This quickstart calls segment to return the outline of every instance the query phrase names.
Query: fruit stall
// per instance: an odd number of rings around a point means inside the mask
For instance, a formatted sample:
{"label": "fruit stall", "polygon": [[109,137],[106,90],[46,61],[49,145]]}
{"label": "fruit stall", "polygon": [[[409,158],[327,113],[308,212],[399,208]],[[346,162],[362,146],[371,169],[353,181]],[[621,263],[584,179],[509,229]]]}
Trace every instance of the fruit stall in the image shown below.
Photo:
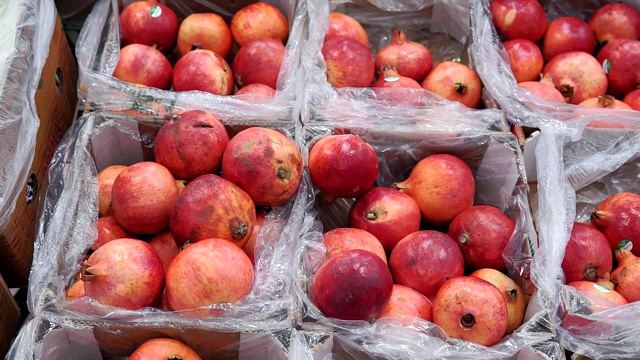
{"label": "fruit stall", "polygon": [[8,359],[555,359],[639,359],[640,279],[640,131],[640,2],[592,0],[267,0],[263,1],[111,0],[80,1],[22,0],[0,4],[4,35],[0,59],[5,74],[0,92],[0,355]]}

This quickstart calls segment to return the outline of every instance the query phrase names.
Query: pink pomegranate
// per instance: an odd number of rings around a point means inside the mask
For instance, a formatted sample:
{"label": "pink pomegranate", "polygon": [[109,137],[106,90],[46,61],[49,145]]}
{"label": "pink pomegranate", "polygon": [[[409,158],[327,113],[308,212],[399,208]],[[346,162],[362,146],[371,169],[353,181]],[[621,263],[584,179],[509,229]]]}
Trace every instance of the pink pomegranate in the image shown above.
{"label": "pink pomegranate", "polygon": [[567,16],[555,19],[549,23],[543,41],[542,48],[542,52],[546,61],[550,60],[557,55],[562,53],[574,51],[580,51],[592,54],[594,53],[596,42],[595,33],[589,24],[583,20],[576,17]]}
{"label": "pink pomegranate", "polygon": [[537,43],[543,36],[547,26],[547,18],[543,8],[537,0],[493,0],[490,5],[490,9],[494,24],[501,35],[507,40],[518,39],[525,39]]}
{"label": "pink pomegranate", "polygon": [[507,306],[508,318],[508,325],[505,334],[510,334],[522,324],[526,309],[527,302],[526,295],[517,283],[507,276],[498,270],[485,268],[486,269],[480,269],[472,273],[470,276],[482,279],[490,283],[499,289],[503,296]]}
{"label": "pink pomegranate", "polygon": [[217,95],[229,95],[233,93],[234,87],[233,73],[227,62],[219,55],[209,50],[202,49],[198,49],[189,52],[180,58],[174,67],[172,77],[173,87],[175,91],[188,91],[195,90],[207,92]]}
{"label": "pink pomegranate", "polygon": [[92,244],[91,250],[96,250],[103,245],[110,241],[121,238],[136,238],[135,234],[127,230],[119,224],[116,220],[114,216],[107,216],[99,218],[96,222],[96,225],[98,233],[97,239],[93,245]]}
{"label": "pink pomegranate", "polygon": [[580,106],[592,108],[620,109],[631,109],[631,107],[622,101],[616,100],[613,96],[609,95],[602,95],[595,98],[588,99],[578,104]]}
{"label": "pink pomegranate", "polygon": [[235,93],[236,96],[240,96],[244,100],[251,101],[265,99],[273,98],[276,94],[276,90],[264,84],[255,83],[243,87]]}
{"label": "pink pomegranate", "polygon": [[411,78],[401,76],[394,70],[389,68],[381,73],[377,81],[374,82],[371,86],[375,89],[386,89],[382,91],[375,91],[378,97],[378,98],[390,101],[396,103],[418,106],[421,104],[421,94],[418,92],[411,92],[402,89],[422,89],[421,85]]}
{"label": "pink pomegranate", "polygon": [[594,282],[603,277],[612,270],[612,261],[613,261],[609,244],[606,238],[595,227],[575,222],[566,248],[562,268],[565,274],[567,283],[583,280]]}
{"label": "pink pomegranate", "polygon": [[261,38],[245,43],[235,55],[232,66],[234,78],[237,86],[241,88],[247,85],[259,83],[276,89],[278,76],[285,54],[285,48],[281,41],[268,38]]}
{"label": "pink pomegranate", "polygon": [[175,258],[178,254],[180,250],[177,245],[170,232],[165,230],[164,232],[157,234],[150,239],[149,243],[156,251],[162,262],[163,267],[165,274],[170,264]]}
{"label": "pink pomegranate", "polygon": [[99,199],[99,217],[113,215],[113,210],[111,206],[111,197],[112,185],[116,178],[127,166],[121,165],[112,165],[105,168],[98,173]]}
{"label": "pink pomegranate", "polygon": [[439,95],[451,101],[458,101],[470,108],[477,108],[480,104],[482,93],[482,83],[477,73],[468,66],[457,62],[446,61],[437,65],[428,75],[421,84],[423,88]]}
{"label": "pink pomegranate", "polygon": [[591,222],[607,239],[612,250],[615,251],[621,246],[627,248],[637,255],[640,254],[640,195],[634,193],[624,192],[609,196],[597,205],[594,211],[591,215]]}
{"label": "pink pomegranate", "polygon": [[555,87],[553,83],[552,79],[550,75],[546,75],[538,82],[531,81],[519,83],[518,86],[527,90],[544,100],[548,101],[552,101],[565,103],[566,101],[564,97]]}
{"label": "pink pomegranate", "polygon": [[176,44],[176,40],[179,26],[179,21],[172,9],[156,1],[137,1],[131,3],[123,9],[119,16],[121,40],[123,45],[134,44],[141,44],[151,46],[155,46],[165,54],[170,54],[173,50]]}
{"label": "pink pomegranate", "polygon": [[596,10],[588,21],[596,35],[597,41],[603,45],[612,40],[617,39],[625,39],[640,40],[640,14],[636,9],[629,5],[622,3],[610,3],[602,6]]}
{"label": "pink pomegranate", "polygon": [[630,92],[638,88],[640,84],[640,41],[636,40],[618,39],[609,41],[598,53],[597,59],[607,71],[606,74],[608,81],[608,94],[620,99]]}
{"label": "pink pomegranate", "polygon": [[588,305],[588,309],[578,309],[570,310],[562,319],[561,326],[574,334],[581,335],[591,334],[594,330],[587,330],[596,327],[599,334],[613,335],[615,330],[611,324],[603,323],[597,323],[596,320],[587,319],[579,315],[588,315],[601,312],[615,307],[627,304],[625,298],[613,289],[614,284],[609,281],[608,274],[605,279],[601,279],[596,282],[584,281],[578,281],[567,284],[579,291],[579,295],[585,299]]}
{"label": "pink pomegranate", "polygon": [[223,58],[227,58],[231,50],[233,39],[229,28],[224,19],[220,15],[213,13],[195,13],[186,17],[181,23],[178,32],[178,37],[177,42],[179,55],[184,55],[190,51],[198,49],[204,49],[212,51]]}
{"label": "pink pomegranate", "polygon": [[618,266],[611,274],[611,280],[615,285],[615,290],[629,302],[640,301],[640,259],[637,257],[624,247],[620,247],[616,252],[616,258],[618,262]]}
{"label": "pink pomegranate", "polygon": [[353,18],[345,14],[336,12],[332,12],[329,17],[329,29],[324,38],[324,42],[340,37],[350,38],[359,42],[363,45],[368,48],[369,44],[368,35],[360,24]]}
{"label": "pink pomegranate", "polygon": [[[432,303],[428,298],[411,288],[396,284],[394,284],[390,300],[378,318],[381,318],[386,316],[401,315],[409,317],[413,317],[420,318],[427,321],[432,322]],[[412,319],[407,319],[400,322],[406,326],[410,326]]]}
{"label": "pink pomegranate", "polygon": [[138,44],[131,44],[121,48],[118,61],[112,76],[120,80],[131,83],[166,90],[170,89],[172,77],[172,69],[171,65],[165,56],[158,50],[146,45]]}
{"label": "pink pomegranate", "polygon": [[340,37],[329,40],[324,43],[322,50],[322,54],[326,64],[327,81],[334,87],[368,87],[373,81],[375,72],[373,56],[369,48],[357,41],[349,38]]}
{"label": "pink pomegranate", "polygon": [[515,39],[504,42],[504,46],[509,56],[510,66],[516,80],[519,83],[527,81],[534,81],[538,79],[543,68],[544,60],[541,52],[537,45],[529,40],[521,39]]}
{"label": "pink pomegranate", "polygon": [[146,341],[133,352],[129,358],[129,360],[151,360],[155,359],[178,360],[201,360],[201,357],[191,348],[178,340],[167,338],[155,338]]}
{"label": "pink pomegranate", "polygon": [[607,89],[608,84],[607,77],[600,63],[591,55],[587,53],[578,51],[576,52],[568,52],[557,55],[547,63],[543,70],[543,76],[550,75],[555,86],[571,104],[578,104],[587,99],[600,96],[605,94]]}
{"label": "pink pomegranate", "polygon": [[327,260],[345,251],[360,249],[361,250],[365,250],[377,255],[387,264],[387,258],[383,247],[379,240],[374,236],[366,231],[358,229],[348,228],[337,228],[324,233],[324,243],[326,248]]}
{"label": "pink pomegranate", "polygon": [[235,42],[241,47],[250,41],[262,38],[268,38],[277,40],[284,44],[287,40],[289,29],[289,24],[286,18],[278,8],[266,2],[255,2],[237,11],[231,20],[230,27]]}
{"label": "pink pomegranate", "polygon": [[381,72],[385,70],[387,66],[396,70],[399,75],[405,77],[412,79],[417,83],[422,81],[433,68],[433,61],[431,53],[426,47],[419,43],[411,41],[407,38],[403,30],[395,30],[390,44],[380,49],[375,58],[374,66],[376,70]]}
{"label": "pink pomegranate", "polygon": [[630,92],[624,97],[623,102],[631,107],[633,110],[640,111],[640,89],[638,89]]}

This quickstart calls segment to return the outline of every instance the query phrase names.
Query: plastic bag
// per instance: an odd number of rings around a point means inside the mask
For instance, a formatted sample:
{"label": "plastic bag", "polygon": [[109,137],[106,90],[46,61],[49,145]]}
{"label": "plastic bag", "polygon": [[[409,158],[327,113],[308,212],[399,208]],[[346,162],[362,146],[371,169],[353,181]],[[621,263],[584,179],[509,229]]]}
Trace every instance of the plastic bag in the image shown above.
{"label": "plastic bag", "polygon": [[[220,304],[213,307],[226,310],[218,317],[194,318],[175,312],[166,312],[153,308],[146,308],[139,311],[130,311],[102,305],[87,297],[70,302],[65,299],[65,288],[73,282],[75,274],[80,270],[84,255],[97,238],[97,230],[93,222],[98,218],[98,192],[97,173],[105,167],[115,164],[129,165],[140,161],[153,159],[153,143],[155,135],[166,119],[162,118],[97,112],[88,114],[79,119],[73,129],[68,132],[55,154],[50,166],[48,191],[43,214],[39,222],[33,264],[29,282],[28,307],[33,314],[47,309],[60,308],[71,318],[82,315],[88,318],[116,321],[121,325],[158,323],[173,324],[193,324],[223,331],[274,330],[289,327],[291,323],[291,266],[293,250],[306,203],[294,197],[285,205],[271,208],[260,230],[255,251],[254,285],[250,294],[243,300],[235,304]],[[230,126],[230,120],[222,117],[230,134],[251,125],[237,122]],[[273,126],[286,135],[292,136],[293,128]]]}
{"label": "plastic bag", "polygon": [[[253,102],[238,99],[234,96],[220,96],[198,91],[178,92],[160,90],[132,84],[118,80],[112,74],[118,62],[120,47],[120,34],[118,13],[131,1],[99,0],[87,17],[76,44],[76,52],[79,68],[79,80],[78,84],[79,96],[92,110],[108,110],[119,109],[126,104],[133,102],[146,104],[161,100],[160,105],[169,106],[185,98],[199,99],[207,103],[216,103],[222,106],[236,106],[240,103],[247,107],[254,106]],[[282,66],[278,78],[277,93],[275,99],[268,99],[259,102],[281,105],[294,99],[296,93],[298,93],[296,80],[300,53],[301,39],[304,23],[304,12],[300,10],[297,2],[293,0],[274,0],[267,1],[280,9],[289,22],[290,31]],[[160,2],[169,5],[181,20],[190,14],[196,12],[215,12],[222,16],[229,22],[233,14],[231,10],[236,11],[249,2],[233,2],[223,6],[211,1],[164,0]],[[150,92],[157,95],[150,96]]]}
{"label": "plastic bag", "polygon": [[55,20],[55,8],[52,0],[22,0],[0,3],[0,16],[4,31],[0,39],[0,134],[2,145],[0,149],[0,229],[4,229],[13,213],[18,196],[24,191],[24,184],[28,176],[28,172],[32,164],[35,151],[37,133],[40,123],[36,110],[35,97],[43,67],[49,54],[49,44],[53,35]]}
{"label": "plastic bag", "polygon": [[[573,130],[582,128],[592,121],[600,121],[614,115],[618,119],[618,124],[612,125],[618,127],[630,127],[637,128],[637,113],[627,110],[588,108],[566,103],[549,102],[542,99],[522,88],[518,87],[510,67],[508,55],[493,24],[489,7],[490,0],[474,1],[471,7],[471,52],[476,69],[484,83],[485,101],[488,107],[498,106],[507,113],[510,120],[521,125],[536,127],[546,124],[554,124],[559,130],[563,127]],[[600,6],[608,2],[597,0],[564,1],[560,0],[545,0],[540,2],[546,12],[548,21],[564,16],[574,16],[586,20]],[[640,2],[633,0],[625,0],[624,2],[640,10]]]}

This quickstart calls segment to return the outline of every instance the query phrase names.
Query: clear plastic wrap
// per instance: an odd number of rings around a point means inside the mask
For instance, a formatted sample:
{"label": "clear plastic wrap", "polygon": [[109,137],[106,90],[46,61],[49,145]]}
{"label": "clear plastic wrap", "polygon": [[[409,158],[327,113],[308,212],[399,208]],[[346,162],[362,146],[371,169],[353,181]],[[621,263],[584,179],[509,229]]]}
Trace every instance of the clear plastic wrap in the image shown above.
{"label": "clear plastic wrap", "polygon": [[23,191],[34,156],[36,144],[36,137],[40,121],[37,115],[35,103],[35,95],[40,79],[41,73],[49,53],[49,44],[53,35],[55,20],[55,8],[52,0],[21,0],[0,2],[0,20],[3,24],[3,31],[0,37],[0,136],[2,145],[0,147],[0,229],[4,229],[13,213],[17,198]]}
{"label": "clear plastic wrap", "polygon": [[[139,311],[130,311],[102,305],[87,297],[70,302],[65,299],[65,288],[74,281],[84,256],[98,236],[94,222],[98,217],[98,192],[97,173],[105,167],[115,164],[129,165],[140,161],[153,159],[153,143],[155,135],[166,119],[150,116],[133,116],[125,114],[93,112],[83,116],[67,134],[52,159],[49,174],[49,185],[43,214],[39,222],[33,264],[29,282],[28,307],[33,314],[48,309],[62,309],[71,318],[82,316],[89,318],[116,321],[121,325],[163,323],[169,326],[188,324],[201,326],[222,331],[273,330],[290,327],[292,319],[291,266],[293,249],[299,236],[298,229],[303,217],[306,202],[295,196],[285,205],[272,208],[260,229],[255,251],[254,285],[249,295],[238,303],[211,306],[224,311],[222,315],[200,318],[190,317],[177,312],[162,311],[155,308],[146,308]],[[221,118],[230,134],[252,125]],[[291,137],[294,126],[284,127],[275,125],[271,127]]]}
{"label": "clear plastic wrap", "polygon": [[[79,69],[79,79],[78,84],[79,96],[92,110],[131,109],[136,109],[142,106],[151,106],[170,107],[186,98],[199,102],[235,107],[240,104],[248,109],[255,105],[255,101],[240,100],[233,96],[220,96],[198,91],[179,92],[167,91],[136,85],[118,80],[112,74],[118,62],[120,47],[120,34],[118,14],[130,1],[98,0],[87,17],[76,44],[76,53]],[[296,0],[274,0],[267,1],[280,9],[289,22],[290,30],[284,59],[278,78],[276,98],[259,101],[264,104],[282,104],[292,101],[298,92],[296,78],[298,74],[302,32],[305,22],[305,15],[301,5]],[[212,1],[161,0],[173,9],[180,20],[195,12],[217,12],[229,22],[233,14],[231,10],[239,10],[242,4],[247,4],[252,1],[230,2],[224,7]]]}
{"label": "clear plastic wrap", "polygon": [[[634,111],[611,109],[587,108],[566,103],[552,102],[546,101],[518,86],[509,64],[509,57],[492,22],[491,14],[489,10],[490,0],[474,1],[471,7],[471,52],[475,67],[481,78],[484,85],[485,104],[490,107],[498,106],[507,113],[510,120],[522,125],[535,127],[556,122],[555,126],[559,129],[563,127],[571,129],[582,128],[592,121],[596,120],[600,121],[614,115],[619,120],[618,127],[623,126],[637,128],[638,113]],[[575,16],[585,20],[600,6],[610,1],[592,0],[542,0],[541,4],[545,10],[549,21],[562,16]],[[640,10],[640,3],[636,0],[627,0],[622,1]]]}

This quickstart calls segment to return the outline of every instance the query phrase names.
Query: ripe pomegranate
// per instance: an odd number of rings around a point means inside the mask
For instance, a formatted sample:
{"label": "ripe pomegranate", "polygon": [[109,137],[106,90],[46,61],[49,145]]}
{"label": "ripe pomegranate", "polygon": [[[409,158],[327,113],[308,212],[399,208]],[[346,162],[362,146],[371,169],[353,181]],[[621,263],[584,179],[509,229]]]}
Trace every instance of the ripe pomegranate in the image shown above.
{"label": "ripe pomegranate", "polygon": [[111,206],[111,197],[112,187],[113,183],[116,178],[127,166],[121,165],[112,165],[105,168],[98,173],[99,199],[99,217],[113,215],[113,210]]}
{"label": "ripe pomegranate", "polygon": [[534,94],[542,99],[547,101],[566,102],[565,98],[555,87],[552,80],[551,76],[547,74],[538,82],[531,81],[519,83],[518,86],[527,90]]}
{"label": "ripe pomegranate", "polygon": [[264,84],[255,83],[243,87],[234,94],[237,96],[242,96],[243,100],[251,101],[272,98],[276,96],[276,90]]}
{"label": "ripe pomegranate", "polygon": [[361,320],[373,322],[383,310],[391,298],[393,282],[390,272],[385,263],[376,255],[366,250],[349,250],[341,253],[327,260],[314,275],[310,287],[310,299],[326,317],[348,320]]}
{"label": "ripe pomegranate", "polygon": [[224,178],[211,174],[207,174],[199,177],[189,183],[179,195],[170,217],[169,222],[170,231],[176,242],[180,247],[187,242],[196,242],[210,238],[219,238],[228,240],[239,247],[243,247],[251,234],[256,214],[255,206],[249,195],[240,188]]}
{"label": "ripe pomegranate", "polygon": [[72,301],[81,298],[85,296],[84,281],[83,281],[79,279],[67,289],[66,294],[66,298],[68,301]]}
{"label": "ripe pomegranate", "polygon": [[312,184],[321,190],[327,200],[331,202],[340,197],[358,197],[368,192],[374,185],[378,171],[378,159],[374,149],[366,141],[355,135],[346,134],[327,136],[317,141],[310,150],[309,157],[309,170]]}
{"label": "ripe pomegranate", "polygon": [[348,215],[348,223],[350,227],[361,229],[366,231],[375,236],[380,242],[386,252],[391,252],[397,243],[408,235],[419,230],[421,220],[420,209],[417,203],[408,195],[397,190],[381,187],[373,189],[357,200],[352,206]]}
{"label": "ripe pomegranate", "polygon": [[508,324],[506,332],[506,335],[510,334],[522,324],[526,308],[526,295],[522,290],[519,285],[510,278],[501,272],[494,269],[486,269],[480,269],[472,273],[470,276],[479,278],[489,282],[500,290],[503,296],[507,306],[508,318]]}
{"label": "ripe pomegranate", "polygon": [[577,105],[592,108],[597,108],[618,109],[631,109],[631,107],[623,102],[615,99],[612,95],[602,95],[595,98],[588,99]]}
{"label": "ripe pomegranate", "polygon": [[168,121],[159,131],[154,141],[154,155],[157,162],[169,169],[175,178],[189,180],[194,179],[198,176],[219,171],[221,167],[222,156],[229,142],[229,137],[224,126],[217,117],[206,112],[198,110],[187,111]]}
{"label": "ripe pomegranate", "polygon": [[380,49],[375,58],[374,66],[377,71],[384,71],[387,66],[396,70],[399,75],[413,79],[416,82],[421,82],[433,68],[433,61],[431,53],[426,47],[419,43],[408,40],[403,30],[395,30],[390,44]]}
{"label": "ripe pomegranate", "polygon": [[348,228],[337,228],[324,233],[324,243],[326,248],[327,260],[345,251],[354,250],[356,249],[365,250],[377,255],[387,264],[387,258],[383,247],[379,240],[374,236],[366,231],[358,229]]}
{"label": "ripe pomegranate", "polygon": [[391,272],[396,283],[409,287],[430,298],[434,296],[438,290],[447,280],[464,275],[464,260],[460,250],[449,236],[441,232],[429,230],[415,232],[402,239],[394,248],[390,256],[389,265]]}
{"label": "ripe pomegranate", "polygon": [[640,89],[637,89],[630,92],[624,97],[623,102],[628,105],[634,110],[640,110]]}
{"label": "ripe pomegranate", "polygon": [[543,36],[547,27],[547,18],[543,8],[538,1],[526,0],[493,0],[490,5],[490,9],[494,24],[499,32],[506,40],[519,39],[525,39],[537,43]]}
{"label": "ripe pomegranate", "polygon": [[615,290],[629,302],[640,301],[640,260],[636,256],[623,246],[616,250],[616,258],[618,262],[618,266],[611,274],[611,280],[615,285]]}
{"label": "ripe pomegranate", "polygon": [[209,50],[201,49],[197,49],[189,52],[180,58],[175,65],[172,77],[174,91],[186,91],[195,90],[207,92],[217,95],[229,95],[233,93],[234,87],[233,73],[227,62],[219,55]]}
{"label": "ripe pomegranate", "polygon": [[272,88],[276,88],[278,76],[286,50],[284,46],[280,41],[268,38],[262,38],[247,42],[236,54],[233,61],[232,68],[236,83],[240,88],[247,85],[258,83],[266,85]]}
{"label": "ripe pomegranate", "polygon": [[289,28],[289,24],[287,20],[280,10],[271,4],[264,2],[256,2],[245,7],[236,12],[231,21],[230,26],[231,32],[236,43],[241,47],[250,41],[262,38],[269,38],[277,40],[284,44],[287,40]]}
{"label": "ripe pomegranate", "polygon": [[515,39],[504,42],[503,44],[509,56],[510,66],[516,80],[519,83],[527,81],[534,81],[538,79],[543,68],[544,60],[541,52],[537,45],[529,40],[521,39]]}
{"label": "ripe pomegranate", "polygon": [[[608,240],[611,248],[614,252],[621,245],[629,248],[636,255],[640,255],[640,195],[634,193],[624,192],[609,196],[597,205],[590,218],[592,223]],[[622,240],[627,240],[622,244]]]}
{"label": "ripe pomegranate", "polygon": [[567,245],[562,266],[566,279],[566,283],[585,280],[594,282],[603,277],[612,270],[612,261],[613,261],[609,244],[605,236],[592,226],[575,222],[573,227],[569,241]]}
{"label": "ripe pomegranate", "polygon": [[447,154],[435,154],[427,157],[418,162],[411,172],[408,179],[402,182],[394,184],[394,188],[407,194],[413,198],[420,208],[423,220],[431,224],[441,226],[447,225],[460,213],[473,205],[475,193],[475,183],[473,174],[467,164],[455,156]]}
{"label": "ripe pomegranate", "polygon": [[640,86],[640,41],[636,40],[616,39],[610,41],[602,48],[598,54],[597,59],[607,70],[606,74],[608,81],[608,94],[609,94],[621,99],[627,94]]}
{"label": "ripe pomegranate", "polygon": [[114,240],[104,245],[97,250],[82,264],[81,279],[83,281],[86,295],[105,305],[131,310],[136,310],[157,304],[160,300],[164,286],[165,278],[161,260],[154,249],[147,243],[140,240],[126,238]]}
{"label": "ripe pomegranate", "polygon": [[449,227],[448,233],[461,249],[466,267],[470,269],[490,268],[502,271],[507,270],[502,254],[514,232],[515,224],[512,220],[496,207],[485,205],[477,205],[463,211],[453,219]]}
{"label": "ripe pomegranate", "polygon": [[96,222],[96,225],[98,233],[97,239],[93,245],[91,246],[91,250],[96,250],[103,245],[110,241],[121,238],[135,238],[135,234],[127,230],[119,224],[116,220],[114,216],[107,216],[99,218]]}
{"label": "ripe pomegranate", "polygon": [[140,44],[131,44],[121,48],[118,62],[112,76],[118,79],[130,83],[167,90],[170,88],[172,76],[172,69],[171,65],[165,56],[159,51],[149,46]]}
{"label": "ripe pomegranate", "polygon": [[178,255],[180,250],[177,245],[173,237],[169,231],[164,231],[164,232],[157,234],[150,239],[149,243],[155,250],[161,260],[165,274],[172,260]]}
{"label": "ripe pomegranate", "polygon": [[160,360],[201,360],[201,358],[194,350],[178,340],[166,338],[154,338],[146,341],[133,352],[129,358],[129,360],[151,360],[155,359]]}
{"label": "ripe pomegranate", "polygon": [[625,39],[640,40],[640,14],[636,9],[629,5],[622,3],[610,3],[602,6],[595,11],[588,22],[596,34],[597,41],[603,45],[612,40],[617,39]]}
{"label": "ripe pomegranate", "polygon": [[137,1],[130,4],[123,9],[119,16],[121,40],[123,45],[136,44],[141,44],[151,46],[155,46],[164,53],[168,54],[172,52],[176,44],[176,40],[179,26],[179,21],[175,13],[168,7],[156,1]]}
{"label": "ripe pomegranate", "polygon": [[608,84],[606,75],[599,62],[591,55],[587,53],[578,51],[576,52],[568,52],[557,55],[547,63],[543,70],[543,76],[550,75],[555,86],[571,104],[578,104],[587,99],[606,94]]}
{"label": "ripe pomegranate", "polygon": [[375,72],[373,56],[369,48],[357,41],[349,38],[340,37],[329,40],[324,43],[322,50],[322,54],[325,60],[326,65],[327,81],[334,87],[368,87],[373,81]]}
{"label": "ripe pomegranate", "polygon": [[482,93],[482,83],[477,73],[472,69],[466,65],[459,63],[449,61],[445,61],[437,65],[428,75],[422,83],[422,87],[447,99],[453,101],[458,101],[470,108],[477,108],[480,104]]}
{"label": "ripe pomegranate", "polygon": [[[601,312],[615,307],[627,304],[627,301],[617,292],[613,290],[613,284],[609,280],[608,274],[606,274],[606,278],[597,280],[599,282],[582,281],[578,281],[567,284],[579,291],[579,295],[585,300],[581,301],[573,301],[572,304],[575,304],[562,319],[561,326],[574,334],[581,335],[593,334],[593,330],[587,330],[596,327],[598,333],[603,334],[613,335],[615,330],[610,324],[602,323],[598,323],[594,320],[587,319],[582,316]],[[583,308],[584,304],[588,306],[586,309]]]}
{"label": "ripe pomegranate", "polygon": [[567,16],[555,19],[549,23],[543,41],[542,48],[542,52],[546,61],[550,60],[557,55],[562,53],[574,51],[580,51],[592,54],[594,53],[596,42],[595,33],[589,24],[583,20],[576,17]]}
{"label": "ripe pomegranate", "polygon": [[223,58],[227,58],[231,50],[233,40],[231,32],[225,21],[220,15],[213,13],[195,13],[186,17],[181,23],[178,32],[177,39],[178,51],[180,55],[184,55],[192,50],[199,49],[204,49],[212,51]]}
{"label": "ripe pomegranate", "polygon": [[506,302],[500,290],[489,282],[479,278],[466,276],[452,279],[442,285],[433,302],[433,322],[445,330],[450,337],[456,338],[486,346],[491,346],[499,341],[505,334],[508,324],[508,311]]}
{"label": "ripe pomegranate", "polygon": [[329,17],[329,29],[324,38],[324,42],[340,37],[344,37],[353,39],[359,42],[368,48],[369,44],[368,35],[360,24],[353,18],[345,14],[336,12],[332,12]]}
{"label": "ripe pomegranate", "polygon": [[[420,318],[430,322],[432,322],[432,302],[426,297],[413,289],[398,284],[394,284],[390,300],[387,305],[377,318],[381,318],[386,316],[401,315]],[[406,326],[410,326],[412,319],[405,320],[402,320],[401,323]]]}
{"label": "ripe pomegranate", "polygon": [[386,89],[382,92],[376,91],[378,98],[390,101],[392,102],[416,106],[421,105],[420,93],[413,93],[402,89],[422,89],[421,85],[411,78],[400,76],[394,69],[388,69],[381,73],[377,81],[372,84],[372,88],[377,89]]}
{"label": "ripe pomegranate", "polygon": [[252,232],[247,242],[243,247],[243,249],[249,258],[254,267],[256,263],[255,254],[255,249],[257,240],[263,223],[267,214],[267,212],[263,209],[258,209],[256,212],[256,218]]}
{"label": "ripe pomegranate", "polygon": [[302,154],[294,142],[279,132],[267,128],[253,127],[242,131],[234,136],[229,143],[222,158],[222,173],[224,178],[237,185],[249,195],[256,206],[278,206],[286,203],[296,193],[302,179]]}

